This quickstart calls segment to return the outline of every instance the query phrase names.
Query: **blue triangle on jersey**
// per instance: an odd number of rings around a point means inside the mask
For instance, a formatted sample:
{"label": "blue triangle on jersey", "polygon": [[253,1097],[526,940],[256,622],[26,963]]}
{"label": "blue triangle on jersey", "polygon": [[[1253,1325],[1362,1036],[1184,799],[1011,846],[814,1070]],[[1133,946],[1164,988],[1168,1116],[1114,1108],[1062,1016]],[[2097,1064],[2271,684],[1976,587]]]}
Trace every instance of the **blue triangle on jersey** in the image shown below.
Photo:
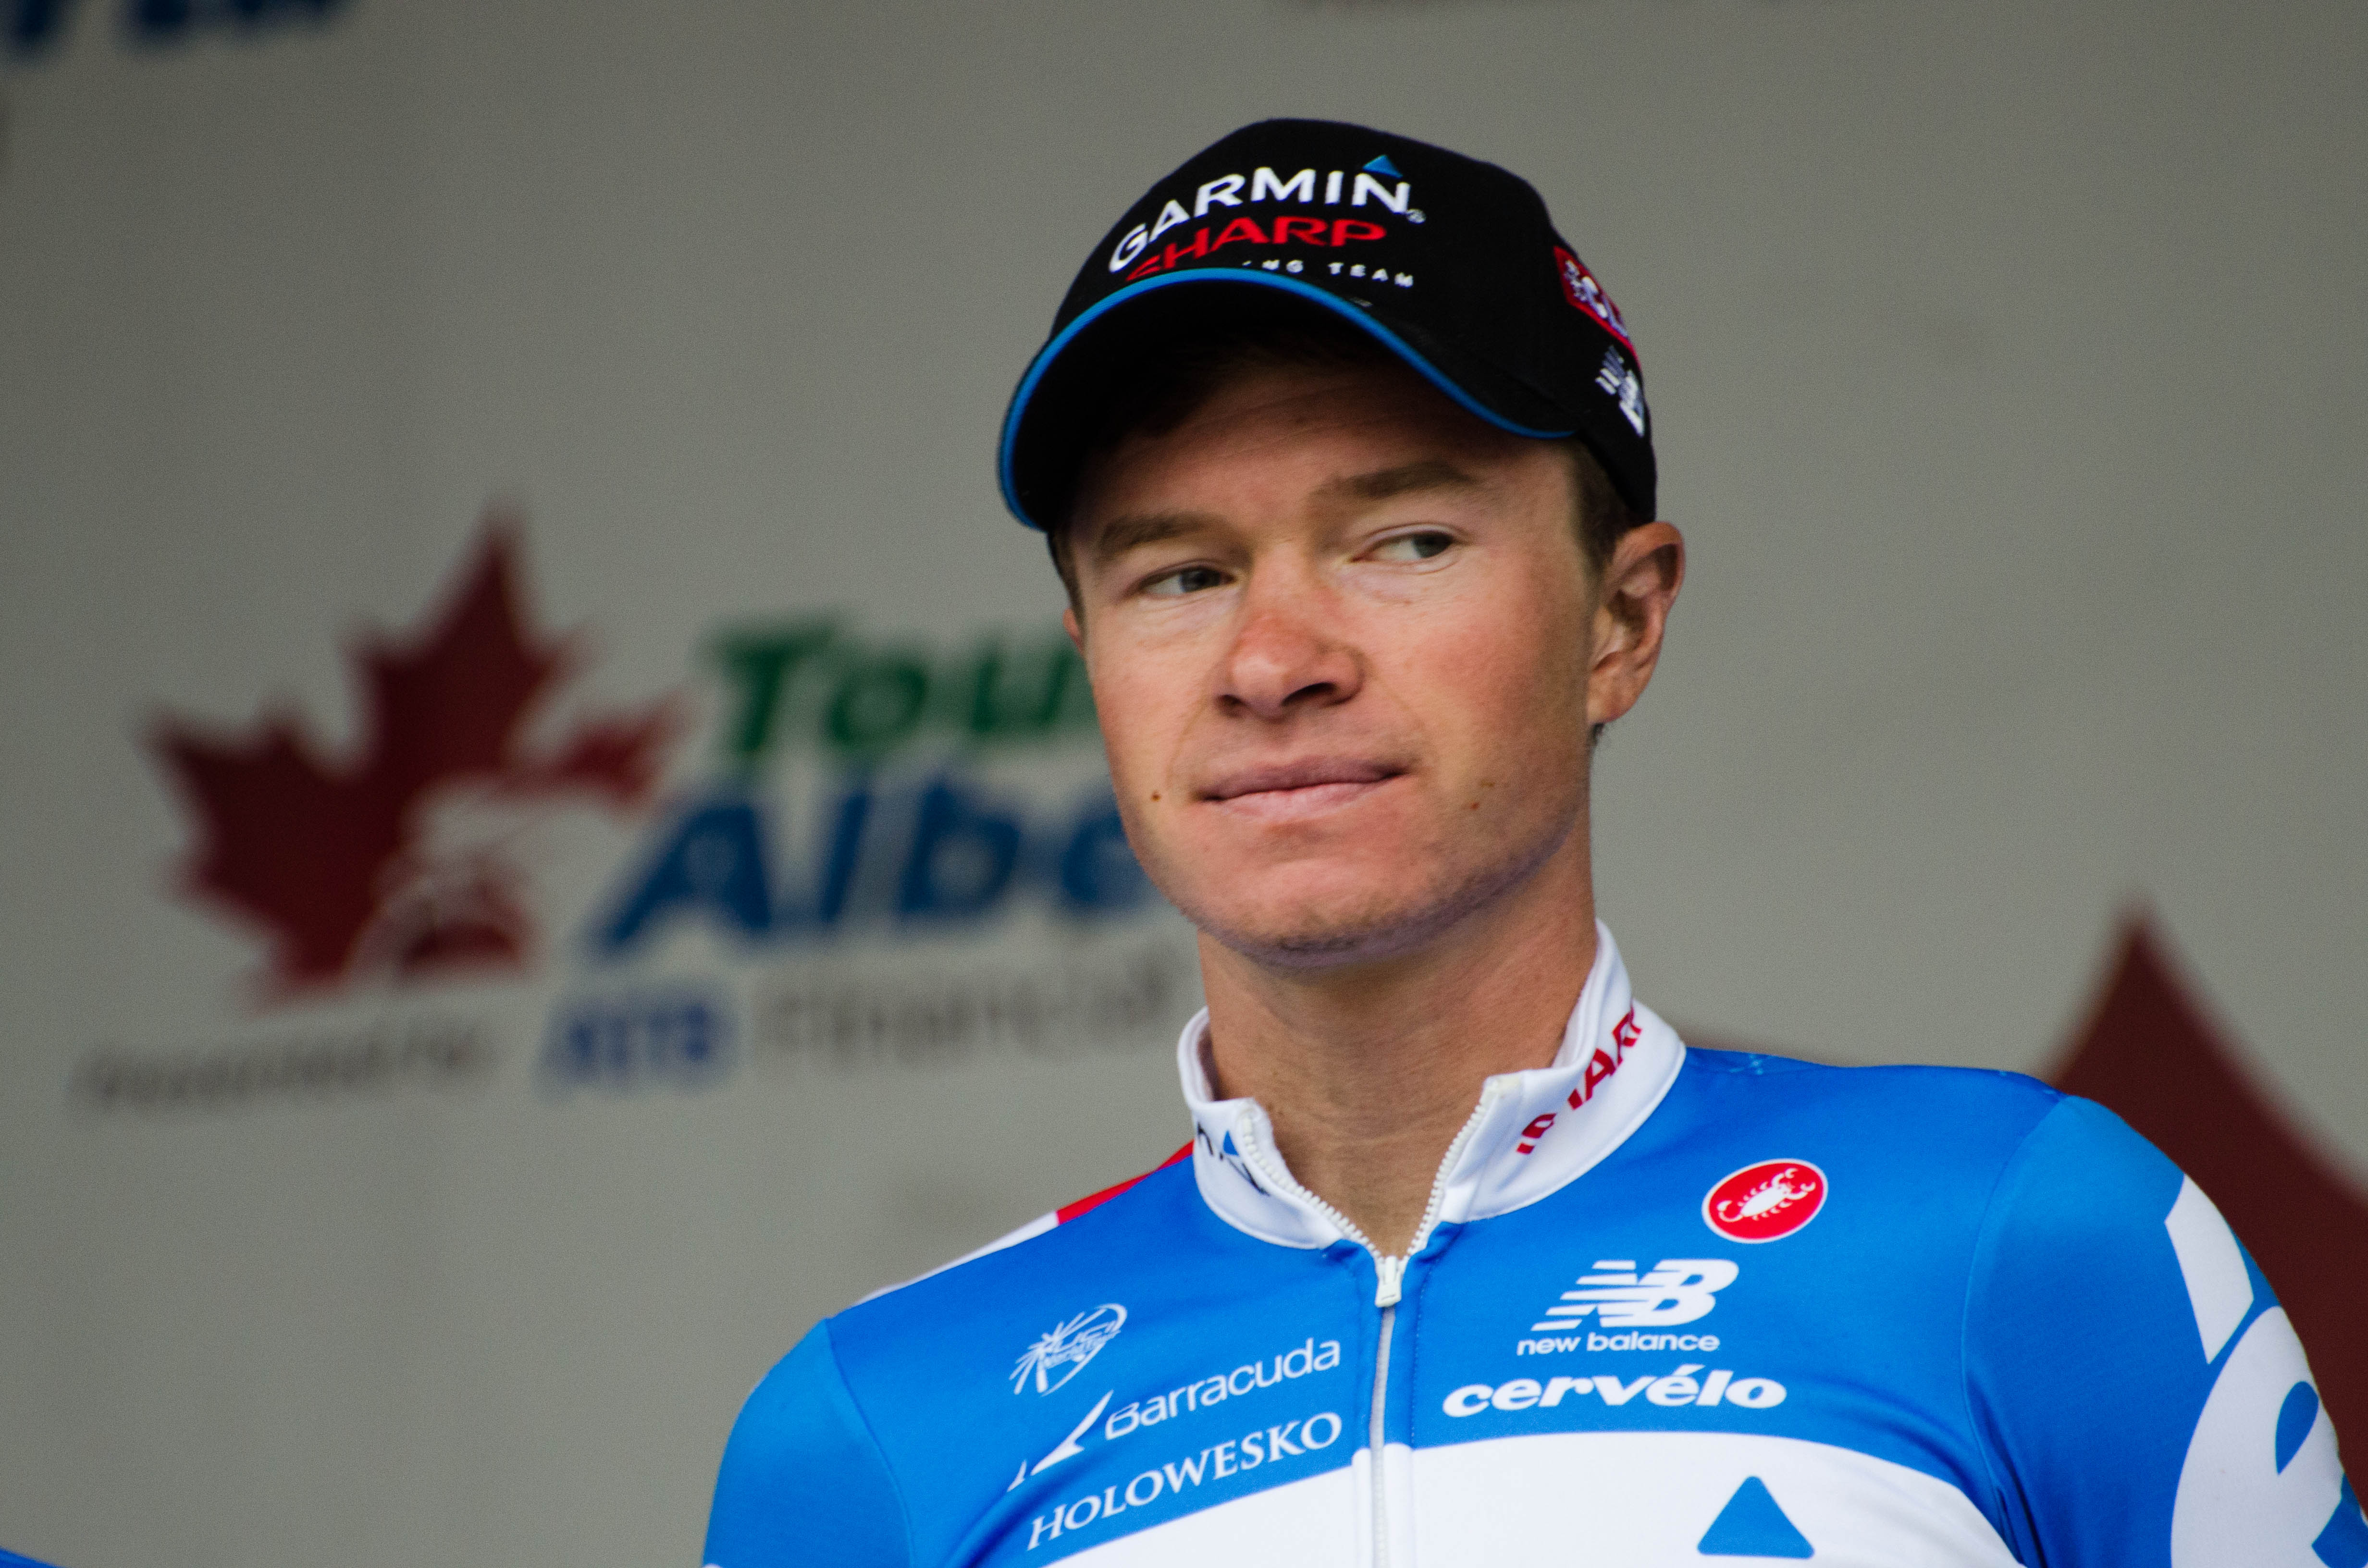
{"label": "blue triangle on jersey", "polygon": [[1238,1156],[1231,1131],[1227,1130],[1224,1137],[1220,1152],[1224,1156]]}
{"label": "blue triangle on jersey", "polygon": [[1698,1553],[1707,1556],[1752,1556],[1805,1560],[1814,1556],[1814,1548],[1782,1510],[1762,1481],[1755,1476],[1747,1479],[1727,1502],[1697,1546]]}
{"label": "blue triangle on jersey", "polygon": [[1400,172],[1384,154],[1369,161],[1363,167],[1365,171],[1383,175],[1395,178],[1404,178]]}

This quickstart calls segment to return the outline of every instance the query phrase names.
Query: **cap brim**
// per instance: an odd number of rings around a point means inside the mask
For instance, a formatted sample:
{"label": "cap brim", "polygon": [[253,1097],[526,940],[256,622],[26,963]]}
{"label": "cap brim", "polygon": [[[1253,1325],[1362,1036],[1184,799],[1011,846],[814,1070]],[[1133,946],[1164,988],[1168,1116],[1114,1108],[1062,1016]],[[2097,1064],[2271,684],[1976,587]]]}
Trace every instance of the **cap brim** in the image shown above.
{"label": "cap brim", "polygon": [[1225,286],[1252,286],[1269,295],[1295,299],[1357,326],[1464,410],[1497,428],[1525,437],[1556,440],[1577,433],[1540,393],[1490,366],[1473,361],[1418,327],[1299,278],[1253,268],[1169,273],[1141,280],[1100,300],[1053,336],[1033,360],[1016,390],[1003,425],[998,459],[999,481],[1007,506],[1022,523],[1043,531],[1065,506],[1070,482],[1099,422],[1086,419],[1086,411],[1105,405],[1101,390],[1121,368],[1128,345],[1183,316],[1208,316],[1211,292]]}

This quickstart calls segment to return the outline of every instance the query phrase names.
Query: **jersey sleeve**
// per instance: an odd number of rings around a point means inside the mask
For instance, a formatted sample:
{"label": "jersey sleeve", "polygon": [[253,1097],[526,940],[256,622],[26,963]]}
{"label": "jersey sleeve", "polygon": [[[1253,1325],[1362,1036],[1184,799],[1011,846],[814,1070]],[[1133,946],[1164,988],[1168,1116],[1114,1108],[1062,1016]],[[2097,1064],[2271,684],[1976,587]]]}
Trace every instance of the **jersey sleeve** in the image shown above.
{"label": "jersey sleeve", "polygon": [[2261,1274],[2202,1190],[2116,1116],[2089,1101],[2066,1098],[2032,1130],[2000,1178],[1977,1242],[1965,1307],[1967,1407],[1991,1472],[1993,1513],[2022,1562],[2055,1568],[2359,1568],[2368,1565],[2368,1521],[2342,1471],[2334,1434],[2295,1335]]}
{"label": "jersey sleeve", "polygon": [[745,1403],[723,1453],[706,1540],[704,1562],[712,1568],[791,1568],[796,1564],[827,1568],[910,1568],[906,1515],[894,1478],[839,1370],[825,1323],[818,1325],[761,1382]]}

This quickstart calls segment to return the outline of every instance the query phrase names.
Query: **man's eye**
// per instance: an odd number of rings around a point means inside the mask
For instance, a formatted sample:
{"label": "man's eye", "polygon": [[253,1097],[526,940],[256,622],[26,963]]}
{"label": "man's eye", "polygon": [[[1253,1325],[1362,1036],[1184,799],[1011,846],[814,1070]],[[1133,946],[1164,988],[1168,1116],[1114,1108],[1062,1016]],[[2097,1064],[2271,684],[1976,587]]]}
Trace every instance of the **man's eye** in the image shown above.
{"label": "man's eye", "polygon": [[1442,531],[1426,530],[1393,538],[1383,542],[1373,552],[1376,559],[1393,562],[1411,562],[1433,559],[1446,551],[1455,541],[1452,536]]}
{"label": "man's eye", "polygon": [[1204,565],[1194,565],[1180,568],[1152,578],[1144,585],[1143,592],[1153,597],[1183,597],[1220,585],[1224,580],[1223,574],[1215,568]]}

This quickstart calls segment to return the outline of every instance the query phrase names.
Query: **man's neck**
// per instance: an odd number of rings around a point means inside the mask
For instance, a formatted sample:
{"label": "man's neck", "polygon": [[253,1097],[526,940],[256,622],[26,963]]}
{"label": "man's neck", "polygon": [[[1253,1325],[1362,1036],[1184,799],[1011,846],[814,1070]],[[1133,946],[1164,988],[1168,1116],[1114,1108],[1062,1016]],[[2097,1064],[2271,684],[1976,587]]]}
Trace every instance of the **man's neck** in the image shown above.
{"label": "man's neck", "polygon": [[1210,1066],[1219,1095],[1257,1099],[1271,1120],[1279,1151],[1300,1183],[1346,1214],[1384,1255],[1403,1256],[1415,1239],[1440,1163],[1490,1075],[1545,1066],[1552,1060],[1595,957],[1594,911],[1583,824],[1569,843],[1521,883],[1420,950],[1394,959],[1315,971],[1274,969],[1255,962],[1202,937],[1201,956],[1210,1012]]}

